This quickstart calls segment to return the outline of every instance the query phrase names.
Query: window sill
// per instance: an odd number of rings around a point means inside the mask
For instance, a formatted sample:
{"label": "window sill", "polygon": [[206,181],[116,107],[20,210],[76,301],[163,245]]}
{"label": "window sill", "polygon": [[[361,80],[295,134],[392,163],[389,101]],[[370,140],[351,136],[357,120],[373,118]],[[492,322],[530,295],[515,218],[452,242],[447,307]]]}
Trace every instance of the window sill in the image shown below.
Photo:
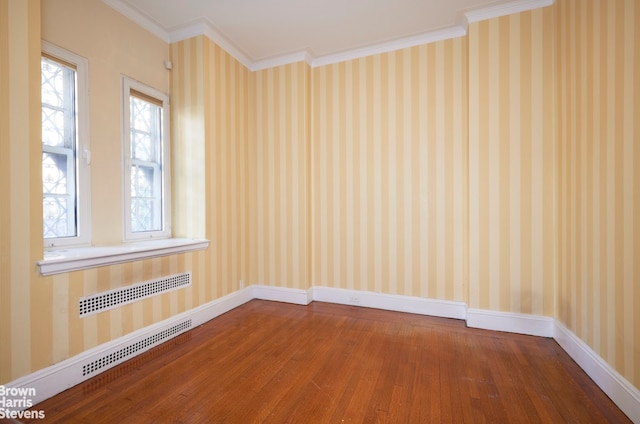
{"label": "window sill", "polygon": [[46,251],[43,260],[36,262],[43,276],[116,264],[145,259],[206,249],[209,245],[209,240],[180,239],[176,238],[123,244],[114,246],[109,246],[74,248]]}

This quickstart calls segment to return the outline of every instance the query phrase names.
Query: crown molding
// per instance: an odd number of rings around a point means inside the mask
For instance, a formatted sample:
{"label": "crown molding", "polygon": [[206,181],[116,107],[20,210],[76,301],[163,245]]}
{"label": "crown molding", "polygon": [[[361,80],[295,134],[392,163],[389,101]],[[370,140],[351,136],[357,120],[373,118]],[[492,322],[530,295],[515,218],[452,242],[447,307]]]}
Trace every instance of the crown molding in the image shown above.
{"label": "crown molding", "polygon": [[167,43],[171,43],[201,35],[205,35],[242,64],[250,70],[253,65],[253,61],[230,41],[230,40],[218,31],[209,23],[203,20],[183,26],[167,29],[163,27],[147,15],[141,12],[136,8],[131,6],[124,0],[101,0],[106,4],[132,21],[153,34]]}
{"label": "crown molding", "polygon": [[391,41],[372,45],[335,54],[328,55],[315,58],[311,61],[311,67],[317,67],[357,59],[378,54],[386,53],[416,46],[466,35],[466,28],[459,26],[451,27],[399,39]]}
{"label": "crown molding", "polygon": [[510,2],[493,6],[481,8],[464,12],[463,14],[466,19],[467,23],[473,23],[494,18],[503,16],[527,11],[552,5],[555,0],[516,0]]}
{"label": "crown molding", "polygon": [[200,21],[183,26],[170,29],[169,35],[169,43],[180,41],[200,35],[204,35],[224,50],[248,69],[252,69],[254,62],[239,48],[227,37],[223,33],[219,31],[209,22],[205,20]]}
{"label": "crown molding", "polygon": [[278,56],[257,61],[253,62],[249,68],[252,71],[257,71],[289,64],[294,63],[301,62],[305,62],[310,65],[312,65],[313,56],[306,50],[302,51],[284,55]]}
{"label": "crown molding", "polygon": [[349,50],[343,52],[316,57],[306,50],[270,58],[258,60],[252,59],[239,48],[227,37],[206,20],[200,21],[176,28],[166,29],[135,8],[130,6],[125,0],[101,0],[106,4],[165,41],[171,43],[201,35],[205,35],[251,71],[256,71],[303,61],[314,67],[323,66],[378,54],[386,53],[416,46],[468,35],[468,24],[499,17],[553,5],[554,0],[517,0],[492,6],[465,11],[459,14],[455,25],[437,30],[395,40]]}

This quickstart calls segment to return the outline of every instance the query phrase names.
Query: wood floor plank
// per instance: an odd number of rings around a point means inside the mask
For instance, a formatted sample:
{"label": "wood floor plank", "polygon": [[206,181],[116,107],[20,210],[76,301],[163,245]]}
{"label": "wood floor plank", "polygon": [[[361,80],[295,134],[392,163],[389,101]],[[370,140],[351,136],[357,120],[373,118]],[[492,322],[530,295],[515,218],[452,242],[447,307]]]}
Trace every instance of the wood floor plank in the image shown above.
{"label": "wood floor plank", "polygon": [[552,339],[526,336],[466,328],[463,321],[317,302],[305,306],[254,300],[31,408],[45,411],[47,423],[301,423],[461,423],[546,423],[569,422],[592,423],[629,423],[628,419]]}

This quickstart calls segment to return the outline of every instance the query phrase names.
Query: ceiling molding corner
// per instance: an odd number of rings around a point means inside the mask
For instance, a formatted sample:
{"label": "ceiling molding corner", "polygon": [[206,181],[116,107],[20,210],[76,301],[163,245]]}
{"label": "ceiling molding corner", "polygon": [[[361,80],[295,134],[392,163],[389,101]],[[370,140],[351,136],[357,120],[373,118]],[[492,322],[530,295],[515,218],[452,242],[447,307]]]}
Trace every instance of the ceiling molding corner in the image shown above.
{"label": "ceiling molding corner", "polygon": [[169,43],[169,32],[154,20],[122,0],[101,0],[106,4],[118,12],[164,41]]}
{"label": "ceiling molding corner", "polygon": [[309,51],[305,50],[304,51],[296,52],[291,54],[283,55],[256,61],[253,62],[250,68],[251,71],[258,71],[279,66],[281,66],[299,62],[305,62],[309,65],[312,66],[313,57]]}
{"label": "ceiling molding corner", "polygon": [[169,42],[171,43],[202,35],[206,36],[244,66],[249,69],[252,69],[253,61],[225,36],[206,20],[202,20],[185,26],[174,28],[169,31]]}

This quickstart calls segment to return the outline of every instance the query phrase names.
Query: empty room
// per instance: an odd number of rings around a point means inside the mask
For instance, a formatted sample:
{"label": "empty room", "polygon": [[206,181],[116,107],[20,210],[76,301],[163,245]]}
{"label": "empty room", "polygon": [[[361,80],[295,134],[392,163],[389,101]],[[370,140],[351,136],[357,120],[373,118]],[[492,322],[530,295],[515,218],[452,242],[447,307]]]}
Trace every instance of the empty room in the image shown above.
{"label": "empty room", "polygon": [[0,0],[0,219],[0,422],[272,422],[501,422],[640,422],[640,29],[640,4],[634,0],[251,0]]}

